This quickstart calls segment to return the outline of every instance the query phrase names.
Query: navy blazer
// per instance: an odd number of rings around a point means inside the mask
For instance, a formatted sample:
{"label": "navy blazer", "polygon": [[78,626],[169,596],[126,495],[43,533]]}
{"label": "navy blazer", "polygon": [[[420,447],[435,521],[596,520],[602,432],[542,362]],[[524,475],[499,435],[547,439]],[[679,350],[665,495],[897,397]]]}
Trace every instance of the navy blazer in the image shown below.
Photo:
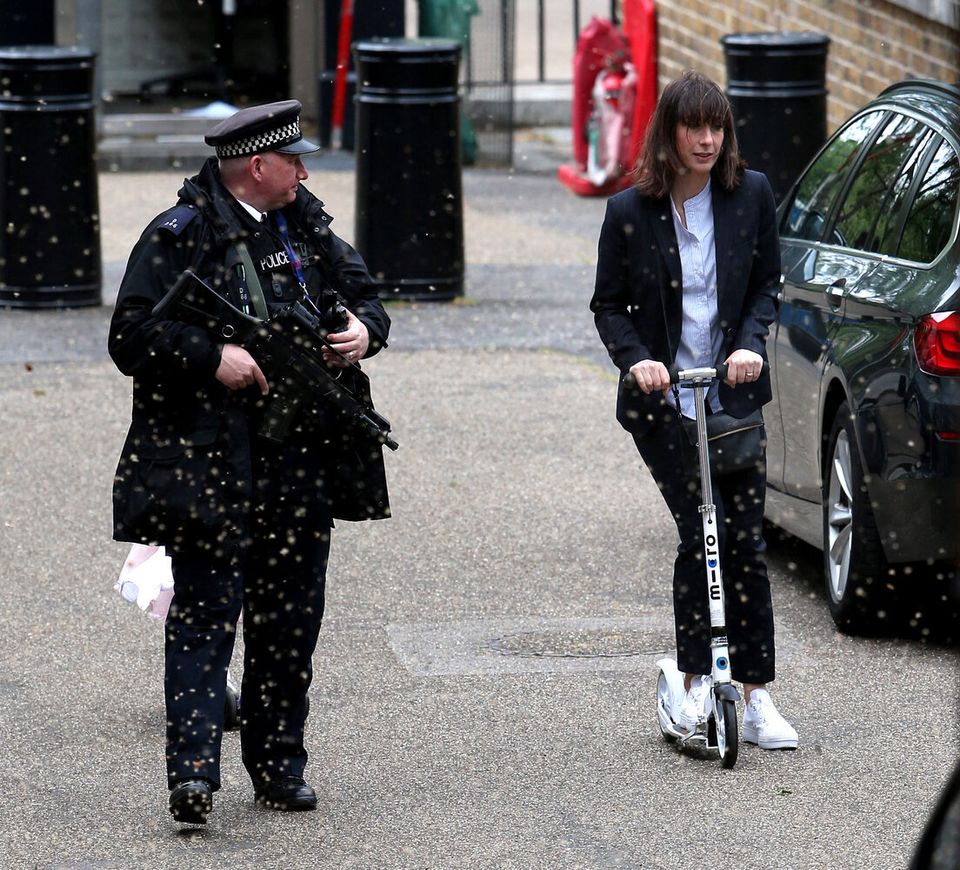
{"label": "navy blazer", "polygon": [[[595,291],[590,305],[600,337],[621,374],[617,403],[617,420],[630,432],[642,436],[651,428],[665,400],[660,391],[646,396],[627,373],[639,360],[654,359],[673,366],[682,333],[682,271],[669,197],[658,199],[643,197],[634,187],[609,199],[599,241]],[[714,180],[711,197],[714,216],[719,324],[723,334],[721,362],[737,348],[757,352],[766,360],[765,341],[777,311],[781,269],[774,196],[765,174],[747,170],[740,186],[728,193]],[[765,373],[755,382],[732,388],[721,382],[719,398],[724,410],[740,419],[772,399],[769,375]]]}

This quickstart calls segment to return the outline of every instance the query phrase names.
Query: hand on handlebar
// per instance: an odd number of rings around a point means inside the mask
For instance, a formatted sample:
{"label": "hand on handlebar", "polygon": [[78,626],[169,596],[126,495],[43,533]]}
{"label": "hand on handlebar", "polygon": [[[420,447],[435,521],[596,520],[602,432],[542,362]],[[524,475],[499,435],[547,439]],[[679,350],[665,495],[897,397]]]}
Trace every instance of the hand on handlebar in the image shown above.
{"label": "hand on handlebar", "polygon": [[648,395],[655,391],[659,390],[666,394],[670,388],[670,374],[663,364],[654,360],[646,359],[640,361],[631,367],[629,372],[633,377],[641,391]]}
{"label": "hand on handlebar", "polygon": [[737,349],[725,360],[726,372],[725,383],[732,387],[745,383],[751,383],[758,380],[763,370],[764,362],[760,354],[744,349]]}

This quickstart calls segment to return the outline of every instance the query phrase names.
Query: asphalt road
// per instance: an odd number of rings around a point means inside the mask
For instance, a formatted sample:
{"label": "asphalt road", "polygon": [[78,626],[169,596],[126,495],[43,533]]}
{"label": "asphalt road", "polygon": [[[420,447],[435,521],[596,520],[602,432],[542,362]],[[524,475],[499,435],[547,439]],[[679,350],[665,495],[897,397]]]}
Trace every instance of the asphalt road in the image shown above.
{"label": "asphalt road", "polygon": [[[777,619],[779,671],[774,697],[801,734],[796,753],[767,753],[746,745],[734,771],[723,771],[714,759],[679,753],[660,738],[654,717],[655,660],[672,646],[670,574],[675,535],[658,494],[612,414],[615,384],[586,311],[602,202],[573,199],[551,177],[470,171],[465,175],[468,263],[467,296],[454,304],[394,304],[391,347],[368,365],[379,407],[394,423],[401,450],[387,457],[395,517],[385,522],[340,525],[335,535],[308,730],[309,776],[321,796],[318,813],[286,815],[255,809],[234,733],[225,740],[224,784],[206,830],[179,832],[166,813],[163,768],[162,631],[111,589],[127,548],[110,540],[110,484],[129,414],[129,385],[104,354],[109,307],[69,312],[0,312],[0,742],[0,866],[14,868],[582,867],[681,868],[903,868],[956,756],[956,656],[934,636],[859,640],[836,633],[823,602],[818,552],[773,535],[769,562]],[[101,178],[108,302],[137,229],[170,200],[176,175]],[[318,165],[309,185],[327,200],[339,231],[351,238],[352,174]]]}

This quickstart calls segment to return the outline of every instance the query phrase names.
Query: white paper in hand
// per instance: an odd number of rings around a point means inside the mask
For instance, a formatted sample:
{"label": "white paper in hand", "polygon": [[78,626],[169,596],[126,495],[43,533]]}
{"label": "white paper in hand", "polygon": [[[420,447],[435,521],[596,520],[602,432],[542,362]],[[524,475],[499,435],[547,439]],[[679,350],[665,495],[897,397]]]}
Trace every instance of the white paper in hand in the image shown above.
{"label": "white paper in hand", "polygon": [[174,584],[170,557],[166,555],[163,547],[134,544],[131,549],[115,584],[115,590],[128,602],[135,603],[151,617],[160,620],[165,620],[173,594]]}

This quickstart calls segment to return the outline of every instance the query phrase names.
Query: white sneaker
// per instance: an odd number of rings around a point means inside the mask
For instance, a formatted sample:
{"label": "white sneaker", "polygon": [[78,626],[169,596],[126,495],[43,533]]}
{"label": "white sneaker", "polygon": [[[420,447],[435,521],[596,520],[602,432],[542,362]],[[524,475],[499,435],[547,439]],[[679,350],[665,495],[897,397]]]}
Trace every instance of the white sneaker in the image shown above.
{"label": "white sneaker", "polygon": [[697,676],[692,679],[690,689],[686,691],[680,707],[678,725],[688,733],[693,733],[697,727],[706,723],[709,715],[708,708],[712,683],[712,676]]}
{"label": "white sneaker", "polygon": [[744,741],[756,744],[763,749],[796,749],[798,745],[798,734],[777,710],[766,689],[754,689],[751,693],[744,717],[742,733]]}

